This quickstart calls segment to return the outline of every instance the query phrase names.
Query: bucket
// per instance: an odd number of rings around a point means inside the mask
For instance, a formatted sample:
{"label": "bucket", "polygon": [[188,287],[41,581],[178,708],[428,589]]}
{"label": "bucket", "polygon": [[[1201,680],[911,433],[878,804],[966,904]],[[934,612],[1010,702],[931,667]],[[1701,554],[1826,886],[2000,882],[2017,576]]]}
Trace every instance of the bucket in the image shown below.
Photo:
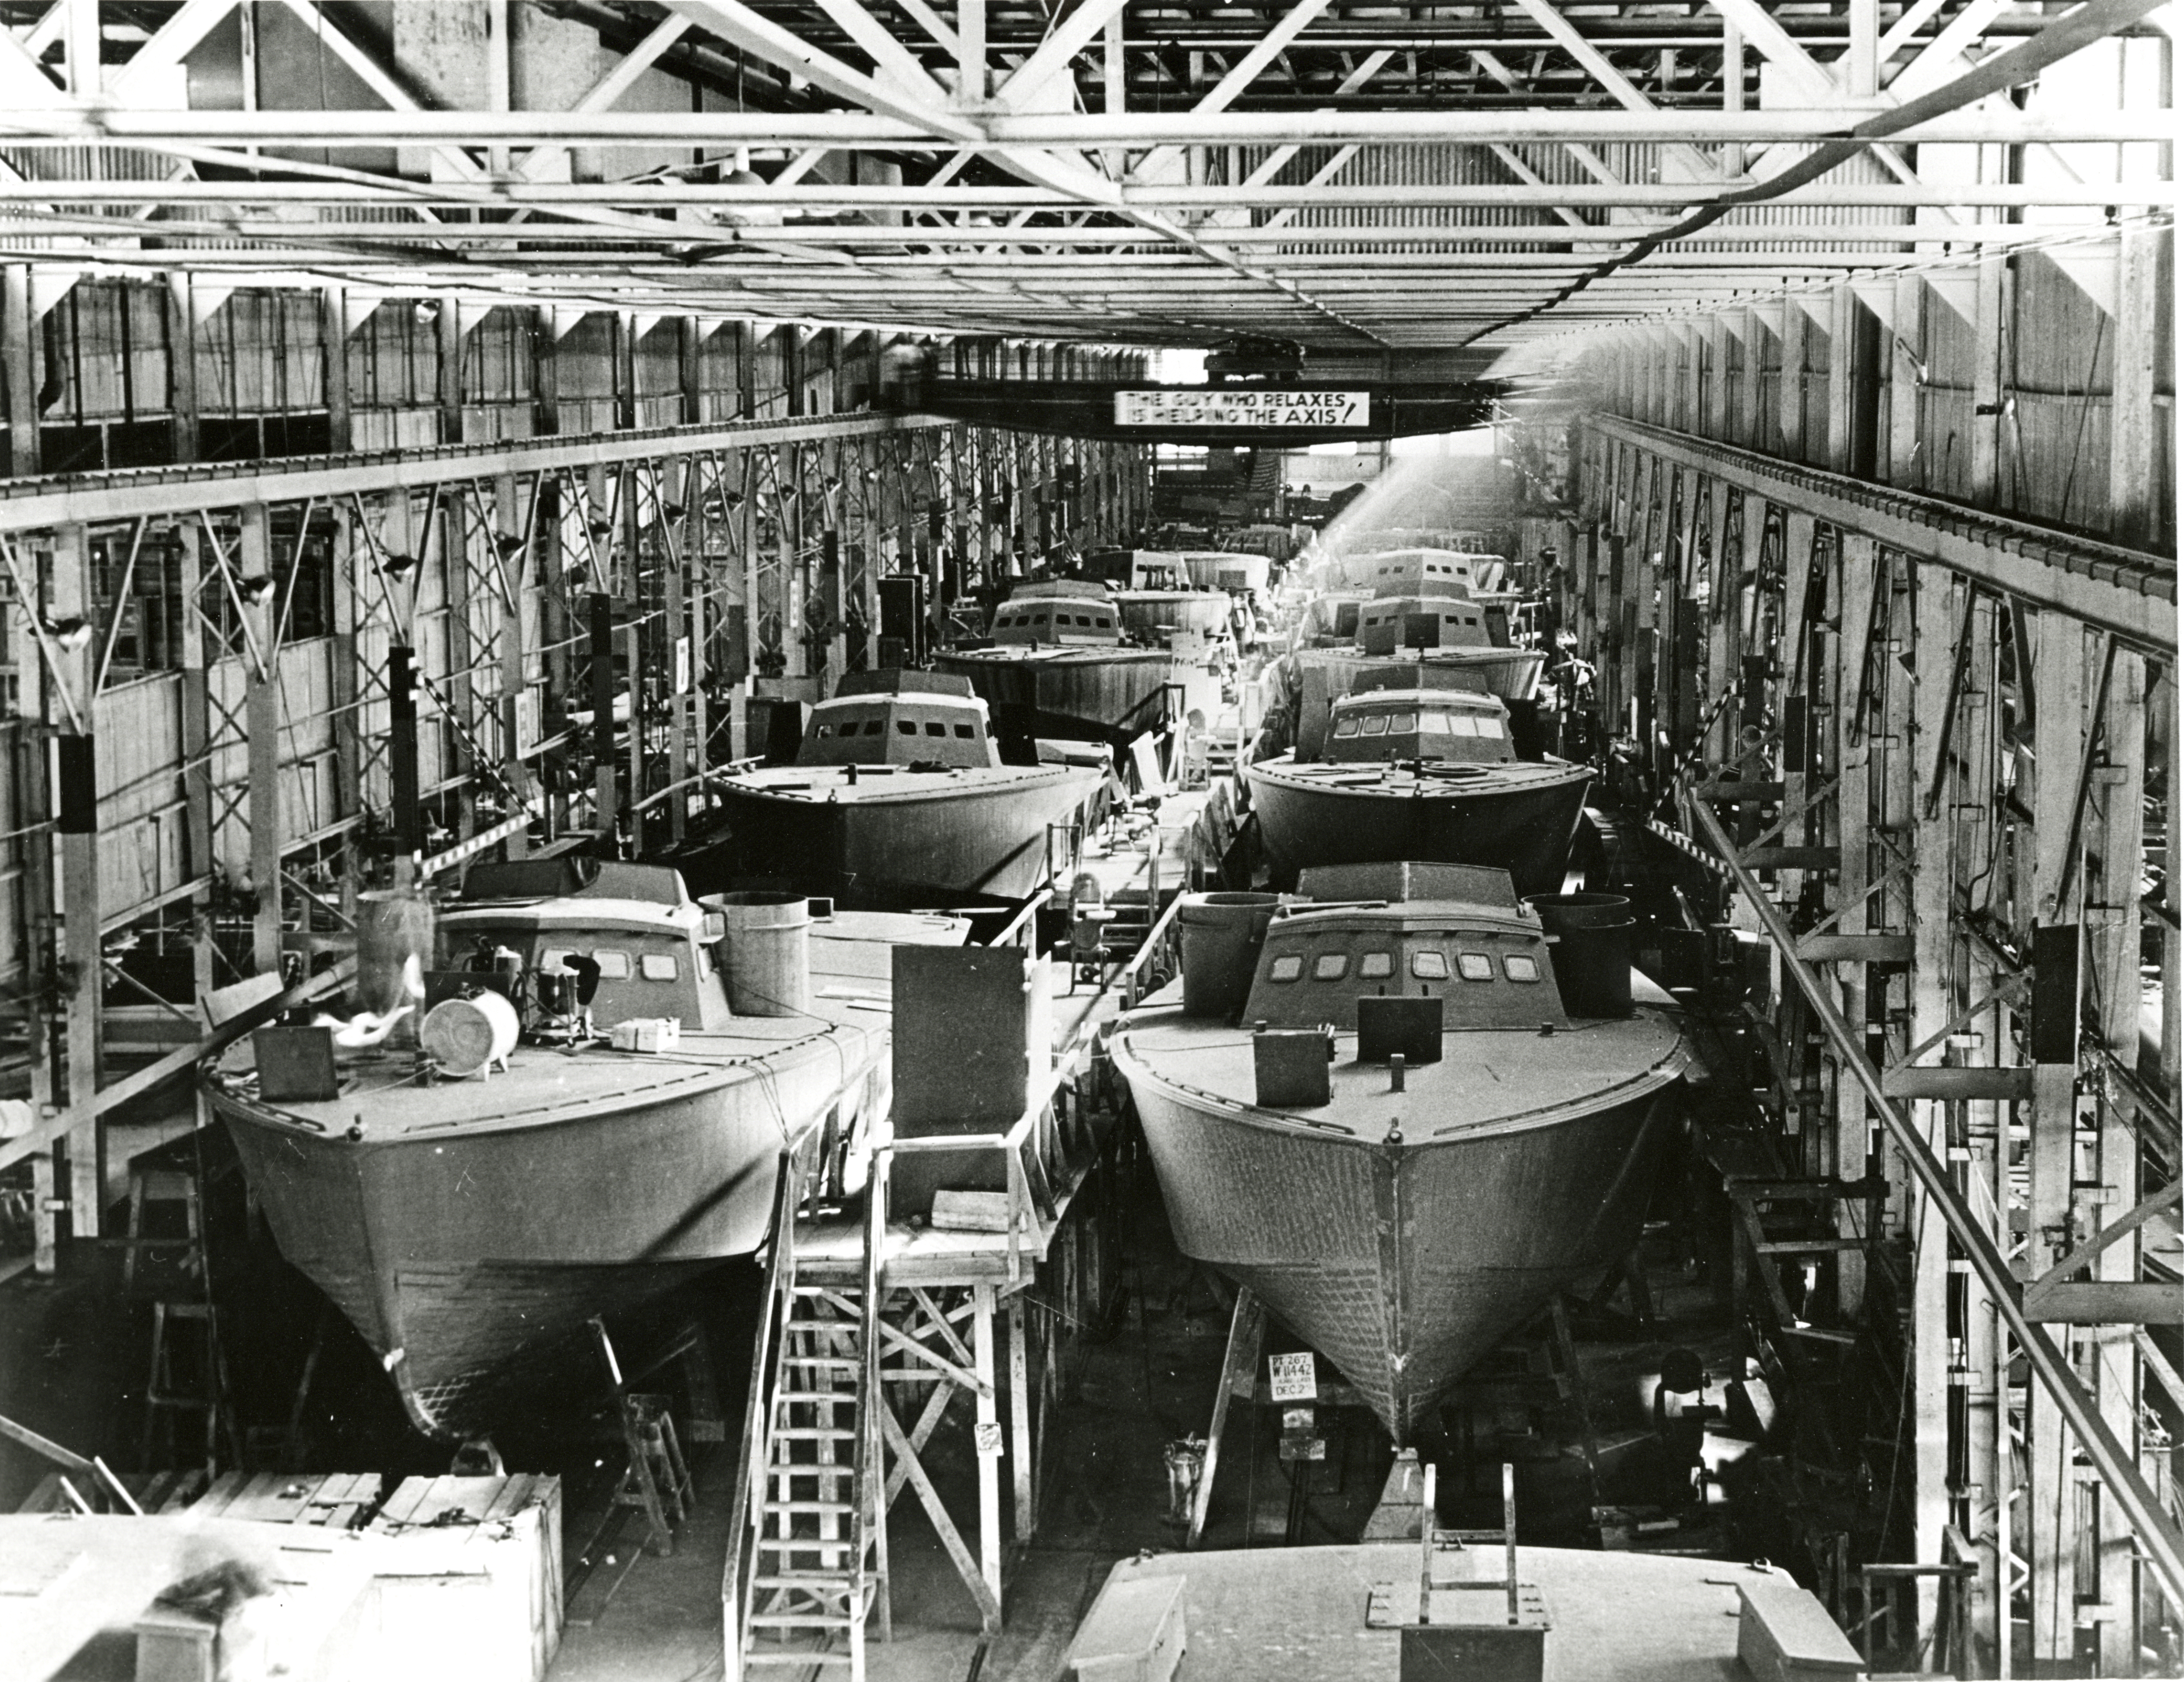
{"label": "bucket", "polygon": [[1546,934],[1558,937],[1550,949],[1553,970],[1565,1009],[1572,1017],[1628,1017],[1632,1010],[1630,981],[1633,920],[1626,897],[1602,893],[1534,895],[1526,901],[1540,915]]}
{"label": "bucket", "polygon": [[1262,893],[1218,891],[1184,896],[1178,916],[1183,969],[1183,1006],[1185,1014],[1234,1020],[1243,1009],[1269,923],[1279,902],[1277,895]]}
{"label": "bucket", "polygon": [[[359,1009],[382,1016],[404,1004],[421,1009],[424,1000],[424,971],[435,967],[433,908],[428,897],[414,891],[370,891],[360,895],[357,924],[358,958],[354,993]],[[406,1016],[388,1037],[388,1043],[415,1043],[415,1019]]]}
{"label": "bucket", "polygon": [[425,1051],[434,1059],[443,1074],[465,1077],[484,1070],[493,1063],[504,1062],[517,1043],[519,1018],[514,1005],[498,991],[486,990],[471,997],[445,999],[427,1014],[419,1029],[419,1039]]}
{"label": "bucket", "polygon": [[805,896],[764,891],[737,891],[705,899],[702,903],[722,913],[725,922],[726,975],[731,1010],[742,1015],[776,1017],[808,1014],[810,1002],[809,902]]}

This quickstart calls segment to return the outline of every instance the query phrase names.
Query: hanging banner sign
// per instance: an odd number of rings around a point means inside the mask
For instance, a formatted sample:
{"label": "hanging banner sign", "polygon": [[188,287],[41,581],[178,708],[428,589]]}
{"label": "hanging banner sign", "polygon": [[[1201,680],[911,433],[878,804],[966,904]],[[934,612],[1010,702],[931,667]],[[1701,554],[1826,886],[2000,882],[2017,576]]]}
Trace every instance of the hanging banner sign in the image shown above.
{"label": "hanging banner sign", "polygon": [[1307,429],[1366,427],[1370,422],[1371,392],[1364,390],[1317,390],[1296,388],[1211,388],[1123,390],[1114,393],[1114,418],[1117,426],[1224,428],[1264,427]]}

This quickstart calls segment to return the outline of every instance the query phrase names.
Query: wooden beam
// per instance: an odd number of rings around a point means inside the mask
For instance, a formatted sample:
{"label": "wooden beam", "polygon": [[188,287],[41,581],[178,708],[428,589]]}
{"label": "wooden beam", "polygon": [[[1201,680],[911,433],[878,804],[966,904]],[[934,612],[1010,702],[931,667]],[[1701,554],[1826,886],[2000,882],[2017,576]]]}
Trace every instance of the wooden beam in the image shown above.
{"label": "wooden beam", "polygon": [[1000,1534],[999,1461],[1002,1452],[1002,1440],[994,1394],[995,1366],[994,1340],[994,1288],[990,1283],[972,1286],[974,1309],[972,1325],[975,1367],[981,1386],[976,1398],[976,1439],[974,1445],[978,1467],[979,1527],[979,1570],[989,1595],[981,1604],[987,1615],[989,1637],[998,1633],[1000,1614],[1002,1543]]}
{"label": "wooden beam", "polygon": [[2169,1282],[2103,1282],[2057,1283],[2025,1294],[2025,1312],[2035,1321],[2072,1324],[2130,1323],[2169,1325],[2184,1323],[2184,1289]]}
{"label": "wooden beam", "polygon": [[997,1590],[992,1586],[968,1549],[938,1491],[891,1409],[883,1406],[879,1416],[887,1445],[894,1451],[897,1469],[914,1489],[944,1548],[972,1597],[989,1637],[1000,1629],[1000,1610]]}
{"label": "wooden beam", "polygon": [[1923,1065],[1886,1070],[1883,1076],[1884,1088],[1891,1097],[1939,1101],[1975,1100],[1994,1102],[2020,1101],[2032,1097],[2034,1071],[2031,1066],[1950,1067]]}
{"label": "wooden beam", "polygon": [[1185,1545],[1195,1548],[1201,1537],[1209,1512],[1223,1436],[1225,1433],[1230,1400],[1240,1381],[1247,1381],[1256,1368],[1265,1323],[1264,1306],[1247,1287],[1239,1287],[1198,1484],[1195,1494]]}

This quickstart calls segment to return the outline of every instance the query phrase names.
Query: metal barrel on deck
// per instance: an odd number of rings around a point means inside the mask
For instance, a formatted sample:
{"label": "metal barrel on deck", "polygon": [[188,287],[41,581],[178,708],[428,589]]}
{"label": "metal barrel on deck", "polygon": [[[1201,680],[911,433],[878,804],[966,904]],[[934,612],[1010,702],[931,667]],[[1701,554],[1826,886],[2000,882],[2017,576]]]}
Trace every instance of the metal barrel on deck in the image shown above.
{"label": "metal barrel on deck", "polygon": [[761,891],[735,891],[708,898],[701,902],[722,914],[726,928],[724,965],[731,1009],[739,1015],[776,1017],[806,1014],[810,1009],[809,900],[802,895]]}
{"label": "metal barrel on deck", "polygon": [[1267,893],[1217,891],[1185,895],[1178,915],[1182,952],[1184,1010],[1187,1015],[1235,1019],[1244,1006],[1269,923],[1279,902],[1278,896]]}
{"label": "metal barrel on deck", "polygon": [[471,996],[444,1000],[425,1016],[418,1031],[421,1045],[445,1075],[466,1076],[485,1071],[494,1063],[504,1064],[519,1038],[520,1024],[516,1008],[498,991],[482,988]]}
{"label": "metal barrel on deck", "polygon": [[1529,896],[1526,902],[1538,913],[1546,932],[1555,940],[1550,949],[1554,974],[1566,1011],[1573,1017],[1626,1017],[1631,1014],[1631,932],[1635,925],[1628,897],[1614,894],[1580,892]]}
{"label": "metal barrel on deck", "polygon": [[412,1009],[388,1036],[391,1042],[415,1043],[415,1012],[422,1010],[425,996],[424,972],[435,967],[435,912],[428,897],[412,889],[365,891],[359,896],[357,972],[353,991],[358,1009],[382,1017],[407,1004]]}

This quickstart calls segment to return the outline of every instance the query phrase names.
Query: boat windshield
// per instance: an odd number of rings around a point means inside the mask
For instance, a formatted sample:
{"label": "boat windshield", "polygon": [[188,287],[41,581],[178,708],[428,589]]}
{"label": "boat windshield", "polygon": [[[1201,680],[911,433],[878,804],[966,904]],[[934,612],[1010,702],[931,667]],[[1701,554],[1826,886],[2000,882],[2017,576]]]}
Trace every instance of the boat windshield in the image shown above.
{"label": "boat windshield", "polygon": [[1329,1022],[1344,1031],[1356,1029],[1357,997],[1406,995],[1441,997],[1447,1029],[1561,1025],[1567,1020],[1538,923],[1523,915],[1397,907],[1313,910],[1308,906],[1277,919],[1271,925],[1244,1015],[1246,1024],[1300,1029]]}
{"label": "boat windshield", "polygon": [[1517,757],[1503,708],[1496,700],[1462,691],[1423,691],[1400,695],[1380,691],[1344,698],[1334,705],[1323,752],[1328,761],[1357,763],[1435,762],[1485,765],[1512,762]]}

